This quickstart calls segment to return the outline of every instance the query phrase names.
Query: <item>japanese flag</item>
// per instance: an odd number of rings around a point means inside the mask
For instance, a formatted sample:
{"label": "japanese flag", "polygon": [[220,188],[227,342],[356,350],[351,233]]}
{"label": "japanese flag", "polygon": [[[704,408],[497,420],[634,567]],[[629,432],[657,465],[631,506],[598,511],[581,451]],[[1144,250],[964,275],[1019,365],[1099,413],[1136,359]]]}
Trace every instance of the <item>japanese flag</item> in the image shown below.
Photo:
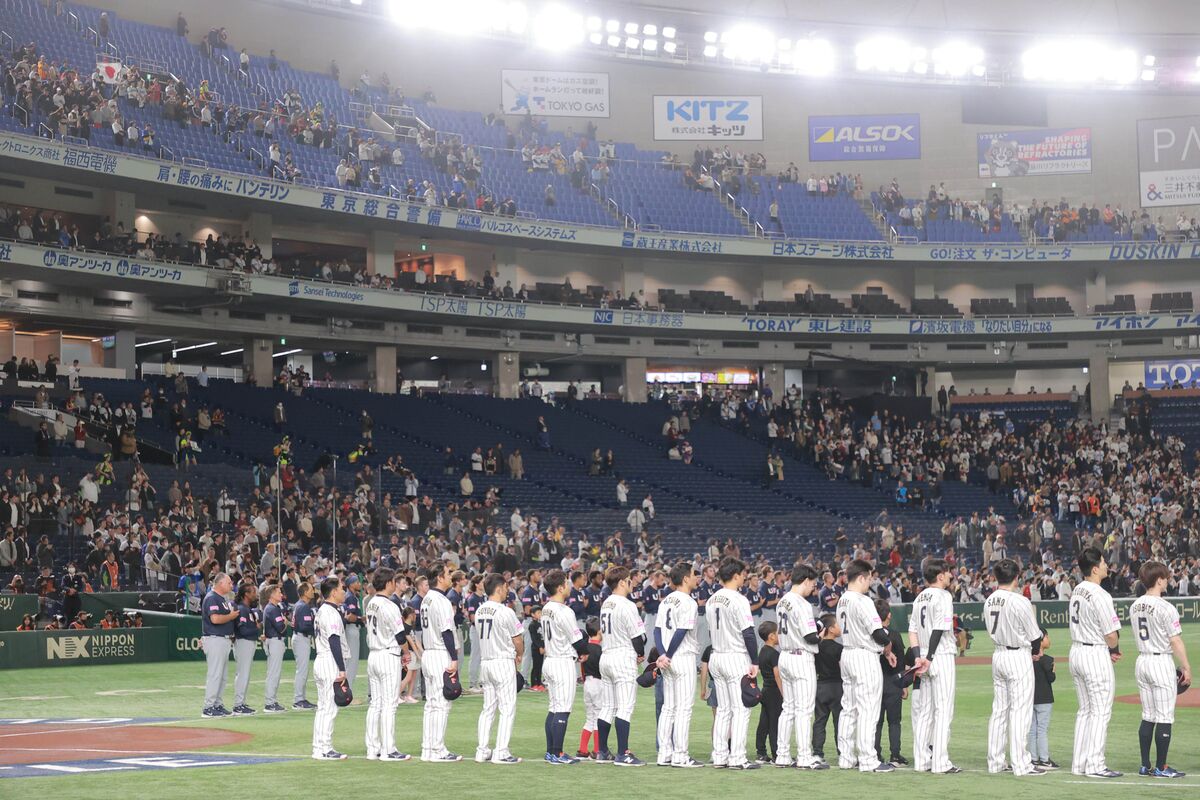
{"label": "japanese flag", "polygon": [[97,62],[97,70],[106,84],[113,84],[117,83],[122,70],[122,63],[119,61],[105,61],[103,62]]}

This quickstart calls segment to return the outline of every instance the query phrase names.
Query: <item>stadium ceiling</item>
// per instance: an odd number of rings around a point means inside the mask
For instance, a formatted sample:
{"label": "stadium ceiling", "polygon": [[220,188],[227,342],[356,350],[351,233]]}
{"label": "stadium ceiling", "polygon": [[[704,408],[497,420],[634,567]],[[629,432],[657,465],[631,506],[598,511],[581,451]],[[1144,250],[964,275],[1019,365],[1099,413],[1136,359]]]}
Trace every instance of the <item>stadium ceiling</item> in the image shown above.
{"label": "stadium ceiling", "polygon": [[1188,92],[1200,91],[1200,4],[1180,0],[1067,0],[1053,4],[1038,0],[1015,0],[1001,4],[966,3],[943,0],[858,0],[852,4],[812,0],[751,0],[733,8],[708,0],[662,0],[653,4],[597,3],[580,0],[462,0],[454,4],[430,4],[420,0],[274,0],[342,14],[390,19],[399,29],[451,36],[469,35],[516,42],[548,51],[693,68],[738,70],[808,77],[900,82],[915,84],[966,84]]}

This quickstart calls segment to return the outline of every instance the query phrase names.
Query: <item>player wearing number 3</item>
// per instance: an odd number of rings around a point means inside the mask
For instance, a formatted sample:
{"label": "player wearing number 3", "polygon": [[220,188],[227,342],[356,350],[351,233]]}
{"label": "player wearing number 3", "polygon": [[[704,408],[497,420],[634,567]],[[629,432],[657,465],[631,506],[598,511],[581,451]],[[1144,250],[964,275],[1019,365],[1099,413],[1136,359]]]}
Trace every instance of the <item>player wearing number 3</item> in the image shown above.
{"label": "player wearing number 3", "polygon": [[929,558],[924,563],[923,574],[927,587],[915,599],[909,622],[909,644],[919,650],[916,664],[921,680],[920,687],[914,692],[912,704],[912,722],[914,734],[913,770],[945,774],[956,774],[962,772],[950,760],[948,752],[951,723],[953,718],[956,680],[952,598],[948,590],[953,580],[953,573],[944,559]]}
{"label": "player wearing number 3", "polygon": [[1099,585],[1108,575],[1108,568],[1102,553],[1098,548],[1086,548],[1078,555],[1078,566],[1083,579],[1073,590],[1069,604],[1069,627],[1072,643],[1069,655],[1069,666],[1076,688],[1079,706],[1075,724],[1072,774],[1098,778],[1119,778],[1123,774],[1107,767],[1105,753],[1107,730],[1111,717],[1115,691],[1115,675],[1113,665],[1120,659],[1119,639],[1120,623],[1111,596]]}
{"label": "player wearing number 3", "polygon": [[1035,680],[1033,661],[1040,658],[1042,637],[1032,605],[1018,590],[1017,583],[1020,567],[1012,559],[1003,559],[992,568],[999,587],[984,602],[984,621],[995,646],[992,661],[994,700],[988,731],[988,772],[1002,773],[1006,766],[1006,746],[1014,776],[1035,776],[1045,774],[1045,770],[1034,765],[1028,748],[1027,735],[1032,723]]}
{"label": "player wearing number 3", "polygon": [[[1142,719],[1139,736],[1142,765],[1139,771],[1140,776],[1167,778],[1182,778],[1185,774],[1167,766],[1167,757],[1173,725],[1178,686],[1191,683],[1191,671],[1181,633],[1181,624],[1177,608],[1162,598],[1171,572],[1163,563],[1150,561],[1141,566],[1139,577],[1146,593],[1130,606],[1130,620],[1139,653],[1135,669],[1142,707]],[[1157,745],[1155,766],[1151,768],[1150,753],[1152,739]],[[1175,661],[1179,664],[1181,674],[1176,676]]]}

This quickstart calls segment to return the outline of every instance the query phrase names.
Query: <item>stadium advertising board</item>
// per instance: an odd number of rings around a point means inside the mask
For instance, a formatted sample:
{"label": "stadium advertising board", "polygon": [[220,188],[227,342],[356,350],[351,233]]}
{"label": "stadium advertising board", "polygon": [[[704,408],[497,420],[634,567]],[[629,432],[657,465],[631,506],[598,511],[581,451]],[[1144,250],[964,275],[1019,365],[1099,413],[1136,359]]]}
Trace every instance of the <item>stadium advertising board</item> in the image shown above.
{"label": "stadium advertising board", "polygon": [[610,117],[609,77],[607,73],[595,73],[506,69],[501,71],[501,104],[506,114],[560,117]]}
{"label": "stadium advertising board", "polygon": [[1157,360],[1144,362],[1144,387],[1153,390],[1170,388],[1177,383],[1183,387],[1192,387],[1200,377],[1200,359],[1177,359],[1175,360]]}
{"label": "stadium advertising board", "polygon": [[883,115],[809,116],[809,160],[814,162],[833,161],[888,160],[917,159],[921,158],[920,114],[889,114]]}
{"label": "stadium advertising board", "polygon": [[1200,116],[1137,120],[1137,134],[1140,204],[1144,207],[1161,207],[1200,204]]}
{"label": "stadium advertising board", "polygon": [[[434,235],[447,230],[507,240],[512,246],[555,244],[677,255],[764,259],[913,263],[1012,264],[1083,262],[1148,262],[1200,260],[1200,241],[1169,242],[1065,243],[1049,245],[1002,243],[955,244],[949,243],[896,244],[880,242],[764,238],[634,230],[519,217],[513,218],[406,202],[398,198],[275,181],[195,166],[102,151],[0,132],[0,165],[9,160],[55,166],[71,170],[73,180],[89,180],[78,172],[98,172],[150,185],[193,192],[210,200],[212,196],[258,203],[278,214],[296,207],[402,226],[406,235]],[[133,259],[65,251],[42,249],[47,265],[65,271],[131,278],[184,286],[204,285],[206,270],[181,270],[178,265],[155,264],[152,268]],[[20,245],[0,242],[0,263],[13,262]],[[327,297],[331,300],[352,301],[351,297]]]}
{"label": "stadium advertising board", "polygon": [[37,615],[39,611],[39,601],[37,595],[0,594],[0,631],[11,631],[20,625],[25,614]]}
{"label": "stadium advertising board", "polygon": [[167,633],[166,628],[104,629],[50,631],[0,632],[0,669],[150,662],[166,660]]}
{"label": "stadium advertising board", "polygon": [[1059,174],[1091,173],[1092,165],[1090,128],[1065,128],[981,133],[977,135],[978,173],[979,178],[1001,178]]}
{"label": "stadium advertising board", "polygon": [[656,141],[698,141],[721,142],[760,141],[764,138],[762,97],[758,96],[737,96],[655,95],[652,100],[654,137]]}

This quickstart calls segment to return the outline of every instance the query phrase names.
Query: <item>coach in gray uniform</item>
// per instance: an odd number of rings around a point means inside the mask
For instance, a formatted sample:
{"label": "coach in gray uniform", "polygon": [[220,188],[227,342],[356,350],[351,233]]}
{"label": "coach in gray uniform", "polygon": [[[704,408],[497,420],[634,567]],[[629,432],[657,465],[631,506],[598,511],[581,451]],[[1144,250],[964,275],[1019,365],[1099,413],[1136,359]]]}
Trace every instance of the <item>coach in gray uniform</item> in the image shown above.
{"label": "coach in gray uniform", "polygon": [[233,647],[236,667],[234,705],[232,710],[234,715],[252,715],[256,711],[248,706],[245,701],[250,679],[250,674],[258,645],[261,614],[258,608],[258,588],[252,584],[243,584],[238,587],[235,602],[238,614],[235,624],[234,642]]}
{"label": "coach in gray uniform", "polygon": [[234,633],[234,623],[239,613],[226,598],[233,590],[232,580],[226,573],[218,573],[210,590],[201,603],[202,627],[201,646],[207,661],[205,704],[202,714],[206,717],[224,717],[232,713],[224,707],[221,701],[225,684],[232,637]]}
{"label": "coach in gray uniform", "polygon": [[267,658],[266,681],[264,696],[264,710],[268,713],[282,713],[286,709],[278,702],[277,695],[280,682],[285,651],[286,617],[282,608],[283,594],[279,584],[269,583],[264,585],[262,592],[262,598],[265,602],[263,613],[264,650]]}
{"label": "coach in gray uniform", "polygon": [[360,638],[362,626],[362,612],[358,594],[362,587],[358,575],[351,573],[344,578],[344,584],[346,591],[345,598],[341,606],[342,615],[345,623],[346,643],[349,650],[349,657],[346,661],[346,675],[348,683],[352,688],[357,675],[360,651]]}

